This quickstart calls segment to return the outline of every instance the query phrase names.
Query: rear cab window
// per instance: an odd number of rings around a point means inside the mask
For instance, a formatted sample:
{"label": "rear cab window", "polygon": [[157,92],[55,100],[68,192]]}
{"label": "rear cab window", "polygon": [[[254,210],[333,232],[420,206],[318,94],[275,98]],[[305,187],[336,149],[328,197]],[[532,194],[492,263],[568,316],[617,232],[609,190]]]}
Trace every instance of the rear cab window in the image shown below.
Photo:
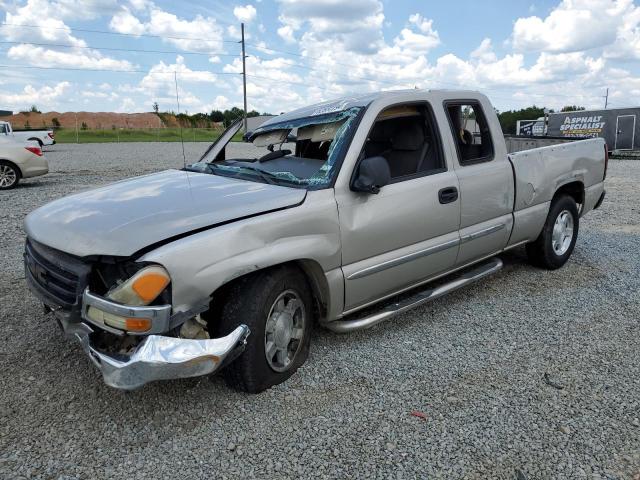
{"label": "rear cab window", "polygon": [[444,106],[448,117],[454,142],[456,147],[460,165],[464,166],[491,161],[494,157],[494,148],[490,130],[486,117],[478,101],[463,100],[461,101],[447,101]]}

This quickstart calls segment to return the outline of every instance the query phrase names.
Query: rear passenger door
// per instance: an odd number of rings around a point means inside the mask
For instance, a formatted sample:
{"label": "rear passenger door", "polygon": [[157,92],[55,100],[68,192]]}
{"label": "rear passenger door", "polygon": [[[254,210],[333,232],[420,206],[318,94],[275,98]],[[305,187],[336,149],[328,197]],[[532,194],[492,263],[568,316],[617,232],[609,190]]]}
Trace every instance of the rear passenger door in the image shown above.
{"label": "rear passenger door", "polygon": [[382,110],[370,130],[360,157],[383,156],[389,164],[392,178],[391,183],[383,187],[378,194],[364,194],[345,189],[335,190],[339,213],[345,285],[345,312],[352,310],[414,285],[452,267],[456,260],[459,241],[458,230],[460,214],[460,203],[458,199],[458,180],[454,171],[446,165],[441,139],[431,109],[425,102],[416,104],[398,105]]}
{"label": "rear passenger door", "polygon": [[460,188],[460,247],[456,264],[460,266],[502,250],[507,244],[513,224],[512,215],[514,194],[513,171],[508,160],[503,138],[496,138],[502,131],[495,115],[490,116],[493,123],[489,123],[489,118],[478,100],[454,100],[445,102],[445,110],[449,120],[457,157],[456,171]]}

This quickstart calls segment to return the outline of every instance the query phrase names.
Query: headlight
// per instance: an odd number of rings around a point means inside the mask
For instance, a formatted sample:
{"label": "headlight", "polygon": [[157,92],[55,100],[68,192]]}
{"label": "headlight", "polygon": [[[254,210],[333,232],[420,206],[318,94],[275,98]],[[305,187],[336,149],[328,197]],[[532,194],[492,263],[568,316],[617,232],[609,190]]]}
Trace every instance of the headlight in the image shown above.
{"label": "headlight", "polygon": [[170,282],[170,278],[168,273],[163,267],[157,266],[150,266],[140,270],[126,281],[111,290],[107,293],[107,297],[122,304],[136,306],[143,306],[148,305],[160,295]]}
{"label": "headlight", "polygon": [[[170,282],[169,273],[161,266],[149,266],[140,270],[124,282],[114,287],[106,294],[107,298],[124,305],[137,306],[146,306],[155,300],[164,290]],[[104,324],[122,330],[142,333],[151,329],[152,320],[145,318],[128,318],[112,314],[92,306],[87,310],[87,315],[92,321]]]}

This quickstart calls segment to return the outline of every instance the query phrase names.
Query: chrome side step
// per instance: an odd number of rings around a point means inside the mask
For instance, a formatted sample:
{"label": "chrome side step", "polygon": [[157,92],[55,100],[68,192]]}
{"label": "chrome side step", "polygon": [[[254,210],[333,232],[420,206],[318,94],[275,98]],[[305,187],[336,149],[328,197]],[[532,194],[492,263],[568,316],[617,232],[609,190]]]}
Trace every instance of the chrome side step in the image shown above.
{"label": "chrome side step", "polygon": [[488,261],[467,271],[451,280],[447,283],[436,287],[423,290],[407,298],[394,303],[389,304],[373,314],[360,318],[356,318],[352,320],[340,320],[326,323],[325,326],[334,332],[343,333],[369,328],[394,316],[414,308],[441,297],[458,289],[497,272],[503,268],[503,262],[499,258],[493,257]]}

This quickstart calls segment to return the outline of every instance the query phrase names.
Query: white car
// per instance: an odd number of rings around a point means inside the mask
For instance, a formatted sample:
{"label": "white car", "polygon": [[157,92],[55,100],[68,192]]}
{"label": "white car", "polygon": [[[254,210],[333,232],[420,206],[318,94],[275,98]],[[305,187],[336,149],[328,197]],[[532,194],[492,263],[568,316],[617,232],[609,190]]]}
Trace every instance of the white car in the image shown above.
{"label": "white car", "polygon": [[47,174],[49,170],[47,161],[40,147],[36,145],[26,145],[21,142],[16,141],[9,137],[0,137],[0,190],[5,190],[13,188],[18,184],[21,179],[39,176]]}
{"label": "white car", "polygon": [[55,134],[53,130],[32,130],[14,131],[11,124],[5,121],[0,121],[0,136],[11,137],[17,141],[32,142],[36,143],[41,147],[55,144]]}

